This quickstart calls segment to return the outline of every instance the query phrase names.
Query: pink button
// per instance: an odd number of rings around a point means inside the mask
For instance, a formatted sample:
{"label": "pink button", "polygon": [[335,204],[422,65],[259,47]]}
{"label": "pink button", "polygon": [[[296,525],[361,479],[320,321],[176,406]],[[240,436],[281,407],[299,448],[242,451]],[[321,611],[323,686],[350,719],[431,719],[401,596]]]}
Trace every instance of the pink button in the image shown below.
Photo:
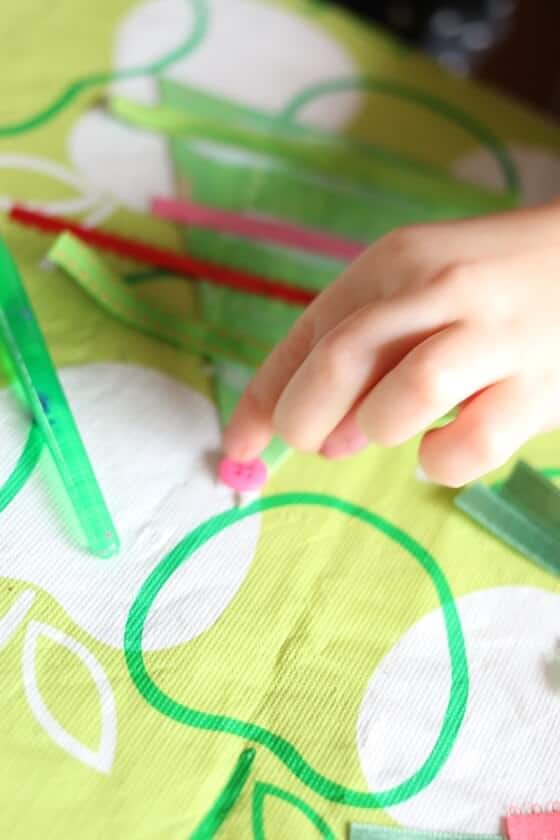
{"label": "pink button", "polygon": [[265,484],[268,476],[266,464],[261,459],[257,459],[243,463],[235,462],[228,458],[224,458],[221,462],[219,468],[219,478],[224,484],[237,491],[242,492],[257,490]]}

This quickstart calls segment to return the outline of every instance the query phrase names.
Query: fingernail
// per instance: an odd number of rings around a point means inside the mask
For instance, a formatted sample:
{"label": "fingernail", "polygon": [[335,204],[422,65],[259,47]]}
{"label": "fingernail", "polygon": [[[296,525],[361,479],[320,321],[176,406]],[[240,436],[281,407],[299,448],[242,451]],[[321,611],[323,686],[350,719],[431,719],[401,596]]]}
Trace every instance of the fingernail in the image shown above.
{"label": "fingernail", "polygon": [[368,446],[369,440],[366,435],[360,434],[350,437],[345,436],[341,438],[335,435],[329,438],[327,438],[320,450],[320,454],[329,459],[335,459],[347,457],[364,449]]}

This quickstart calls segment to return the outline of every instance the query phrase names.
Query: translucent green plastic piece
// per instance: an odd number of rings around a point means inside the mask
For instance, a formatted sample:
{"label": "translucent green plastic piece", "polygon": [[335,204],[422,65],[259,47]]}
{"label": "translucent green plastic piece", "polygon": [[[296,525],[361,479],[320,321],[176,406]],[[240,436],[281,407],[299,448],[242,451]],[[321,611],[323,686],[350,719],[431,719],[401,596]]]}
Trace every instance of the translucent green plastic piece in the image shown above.
{"label": "translucent green plastic piece", "polygon": [[438,215],[448,216],[502,209],[511,205],[511,196],[491,193],[451,177],[445,172],[418,166],[413,170],[408,166],[381,157],[367,144],[354,142],[342,137],[308,129],[303,133],[297,125],[277,121],[267,125],[258,125],[246,119],[229,120],[168,106],[146,106],[122,97],[113,97],[109,105],[112,114],[129,124],[171,137],[190,137],[238,148],[267,158],[269,168],[280,166],[305,167],[311,172],[329,177],[342,188],[349,181],[375,193],[377,200],[388,212],[392,210],[405,216],[412,210],[421,211],[425,219],[428,208],[440,205]]}
{"label": "translucent green plastic piece", "polygon": [[14,262],[4,243],[0,239],[0,333],[17,374],[35,420],[43,435],[92,553],[101,557],[110,557],[118,552],[119,539],[70,409],[43,336]]}
{"label": "translucent green plastic piece", "polygon": [[504,542],[527,557],[552,574],[560,577],[560,491],[553,483],[523,462],[519,462],[511,475],[497,493],[482,483],[471,484],[455,497],[456,506]]}

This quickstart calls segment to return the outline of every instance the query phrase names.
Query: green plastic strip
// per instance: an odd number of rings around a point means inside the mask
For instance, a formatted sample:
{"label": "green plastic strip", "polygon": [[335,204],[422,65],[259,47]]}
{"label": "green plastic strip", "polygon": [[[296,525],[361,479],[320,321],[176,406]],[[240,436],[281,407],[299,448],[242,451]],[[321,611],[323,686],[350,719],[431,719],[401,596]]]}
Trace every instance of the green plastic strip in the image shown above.
{"label": "green plastic strip", "polygon": [[386,157],[380,160],[373,147],[351,141],[346,137],[301,127],[296,124],[277,121],[263,126],[248,120],[228,120],[165,106],[146,106],[121,97],[113,97],[108,104],[113,115],[129,124],[172,137],[186,136],[236,147],[259,154],[271,155],[285,165],[304,167],[327,176],[334,183],[349,180],[376,194],[388,208],[392,206],[409,212],[414,206],[426,208],[437,206],[445,209],[445,214],[486,212],[512,206],[511,196],[486,191],[451,177],[444,171],[433,170],[427,174],[423,166],[411,173],[409,165],[403,173],[401,163],[389,163]]}
{"label": "green plastic strip", "polygon": [[547,479],[532,470],[526,464],[517,467],[510,479],[504,484],[499,493],[481,484],[471,485],[456,496],[455,501],[456,506],[507,544],[552,574],[560,576],[560,530],[557,525],[549,526],[551,515],[557,516],[557,508],[552,515],[546,507],[536,515],[535,509],[543,498],[547,505],[557,492],[557,487],[543,489],[543,483],[550,484]]}
{"label": "green plastic strip", "polygon": [[92,299],[124,324],[190,353],[201,356],[233,360],[257,368],[272,349],[253,340],[192,318],[179,318],[168,312],[142,300],[100,260],[98,256],[73,235],[66,233],[59,237],[49,252],[49,259],[68,274]]}
{"label": "green plastic strip", "polygon": [[485,835],[466,833],[458,833],[423,831],[410,829],[392,828],[362,824],[352,824],[350,834],[349,840],[504,840],[500,835]]}
{"label": "green plastic strip", "polygon": [[546,527],[557,531],[560,538],[560,489],[543,475],[521,460],[516,465],[511,475],[503,486],[501,493],[502,497],[519,508]]}

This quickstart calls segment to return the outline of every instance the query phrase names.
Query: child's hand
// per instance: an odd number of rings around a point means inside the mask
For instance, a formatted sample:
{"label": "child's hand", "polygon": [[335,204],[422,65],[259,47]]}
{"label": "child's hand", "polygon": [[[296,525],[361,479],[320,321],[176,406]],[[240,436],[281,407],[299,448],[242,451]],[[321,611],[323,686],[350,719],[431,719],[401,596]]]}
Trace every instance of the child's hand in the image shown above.
{"label": "child's hand", "polygon": [[528,438],[560,424],[560,203],[545,207],[487,218],[406,228],[391,233],[365,252],[344,274],[306,309],[287,338],[274,350],[245,392],[225,436],[226,453],[239,462],[257,456],[275,432],[296,448],[339,458],[372,443],[396,446],[427,428],[457,405],[461,407],[456,419],[444,427],[428,431],[421,442],[420,459],[425,472],[437,482],[457,487],[504,463]]}

